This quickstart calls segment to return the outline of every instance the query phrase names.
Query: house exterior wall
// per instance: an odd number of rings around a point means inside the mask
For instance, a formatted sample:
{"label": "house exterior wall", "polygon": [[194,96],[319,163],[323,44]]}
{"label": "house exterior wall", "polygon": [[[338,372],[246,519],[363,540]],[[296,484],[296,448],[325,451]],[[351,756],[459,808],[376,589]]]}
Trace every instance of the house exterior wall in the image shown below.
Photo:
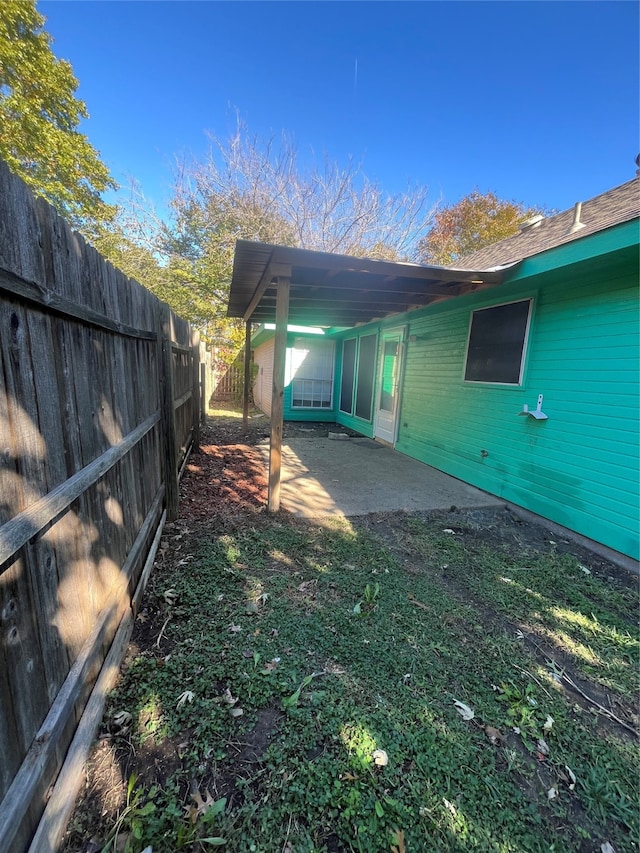
{"label": "house exterior wall", "polygon": [[[292,369],[291,365],[292,347],[299,345],[302,340],[308,340],[310,346],[319,341],[318,335],[311,335],[307,337],[298,333],[288,333],[283,408],[283,420],[318,422],[335,422],[336,412],[336,392],[335,388],[336,376],[335,354],[334,357],[332,405],[327,409],[315,408],[302,408],[293,406],[292,391]],[[258,369],[253,386],[253,394],[254,404],[270,418],[271,408],[273,373],[273,359],[275,339],[272,335],[253,349],[253,360]]]}
{"label": "house exterior wall", "polygon": [[263,412],[270,417],[271,411],[273,368],[274,338],[272,337],[261,344],[253,351],[253,361],[258,367],[253,386],[253,396],[254,404]]}
{"label": "house exterior wall", "polygon": [[[638,459],[639,363],[638,259],[637,246],[632,250],[563,264],[575,251],[572,246],[552,250],[558,256],[548,265],[524,262],[521,273],[499,288],[439,305],[406,316],[409,327],[397,450],[637,559],[639,555]],[[464,382],[463,374],[471,310],[525,298],[534,300],[521,387]],[[543,409],[549,420],[518,416],[525,403],[535,410],[538,394],[544,394]]]}
{"label": "house exterior wall", "polygon": [[[287,341],[283,420],[315,422],[335,422],[336,387],[335,342],[322,336],[315,335],[307,336],[297,333],[289,333]],[[305,359],[297,369],[300,359],[294,357],[296,352],[304,351],[307,347],[313,352],[322,349],[324,360],[329,359],[331,370],[331,405],[326,408],[293,406],[294,381],[304,376],[308,379],[320,378],[328,379],[329,375],[324,368],[319,371],[305,369]]]}
{"label": "house exterior wall", "polygon": [[[332,420],[372,438],[379,391],[380,350],[383,330],[406,325],[402,392],[396,450],[582,534],[635,559],[640,559],[639,501],[640,313],[638,286],[638,220],[577,240],[525,260],[503,285],[336,334],[333,409],[306,411],[292,408],[290,388],[285,389],[285,420]],[[464,381],[465,361],[472,311],[525,299],[533,299],[521,384],[509,385]],[[374,334],[378,335],[372,415],[370,421],[340,411],[343,340]],[[269,413],[273,339],[255,350],[255,360],[263,367],[260,408]],[[540,393],[547,421],[520,415],[525,405],[534,410]]]}

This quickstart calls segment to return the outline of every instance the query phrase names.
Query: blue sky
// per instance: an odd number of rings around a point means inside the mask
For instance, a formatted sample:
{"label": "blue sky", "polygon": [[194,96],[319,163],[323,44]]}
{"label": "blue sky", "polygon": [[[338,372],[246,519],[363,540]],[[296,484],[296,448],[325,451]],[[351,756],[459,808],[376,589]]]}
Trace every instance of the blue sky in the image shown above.
{"label": "blue sky", "polygon": [[429,186],[431,201],[453,202],[476,187],[495,191],[500,197],[561,210],[633,178],[639,146],[639,5],[635,2],[489,2],[248,2],[157,2],[41,0],[37,5],[54,40],[54,53],[72,63],[91,117],[83,128],[120,184],[137,178],[147,196],[162,209],[168,201],[177,157],[205,154],[208,130],[225,137],[234,126],[236,110],[255,134],[291,133],[303,158],[313,150],[343,163],[350,155],[363,162],[363,171],[389,192],[401,191],[409,183]]}

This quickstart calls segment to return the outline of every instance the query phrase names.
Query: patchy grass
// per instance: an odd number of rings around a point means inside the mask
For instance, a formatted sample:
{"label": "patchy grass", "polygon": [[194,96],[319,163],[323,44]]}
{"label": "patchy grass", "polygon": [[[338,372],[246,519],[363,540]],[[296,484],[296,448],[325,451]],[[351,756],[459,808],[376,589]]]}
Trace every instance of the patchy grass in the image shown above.
{"label": "patchy grass", "polygon": [[116,691],[110,697],[81,798],[66,836],[65,851],[200,851],[217,847],[241,853],[476,851],[635,851],[639,850],[638,797],[638,585],[616,567],[500,510],[423,514],[396,513],[315,525],[282,516],[273,520],[256,508],[255,459],[228,424],[228,445],[212,444],[194,457],[184,482],[182,519],[167,529]]}

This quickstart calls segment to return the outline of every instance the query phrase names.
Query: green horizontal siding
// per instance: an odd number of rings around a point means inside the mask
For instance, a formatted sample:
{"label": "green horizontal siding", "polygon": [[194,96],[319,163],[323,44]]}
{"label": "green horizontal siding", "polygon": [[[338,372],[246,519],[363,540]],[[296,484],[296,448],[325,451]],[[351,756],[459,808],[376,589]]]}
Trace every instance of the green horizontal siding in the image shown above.
{"label": "green horizontal siding", "polygon": [[[412,341],[408,342],[398,444],[398,450],[636,558],[640,557],[638,540],[639,446],[638,417],[639,359],[638,286],[637,259],[627,253],[623,265],[617,257],[608,257],[611,274],[581,266],[579,277],[566,266],[562,277],[552,272],[526,276],[494,290],[439,305],[408,316]],[[535,299],[522,387],[495,386],[487,383],[470,384],[462,381],[470,310],[528,296]],[[540,392],[544,395],[543,410],[549,417],[545,422],[518,415],[525,403],[534,409]]]}

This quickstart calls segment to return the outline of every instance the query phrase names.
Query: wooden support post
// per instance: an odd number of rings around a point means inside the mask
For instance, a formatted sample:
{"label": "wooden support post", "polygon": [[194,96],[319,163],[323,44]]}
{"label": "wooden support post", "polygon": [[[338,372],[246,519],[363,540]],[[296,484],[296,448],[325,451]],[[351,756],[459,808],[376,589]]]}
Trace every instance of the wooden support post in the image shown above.
{"label": "wooden support post", "polygon": [[284,386],[290,282],[290,277],[277,277],[276,325],[273,362],[273,377],[271,415],[271,426],[268,491],[268,512],[275,513],[279,511],[280,502],[281,456],[283,421]]}
{"label": "wooden support post", "polygon": [[243,430],[246,435],[248,433],[249,399],[250,394],[251,360],[251,323],[250,319],[246,321],[245,334],[244,365],[243,403]]}
{"label": "wooden support post", "polygon": [[158,368],[160,387],[161,429],[162,433],[163,479],[166,489],[167,521],[171,522],[176,520],[178,513],[179,487],[174,404],[173,371],[173,353],[171,343],[171,317],[169,307],[160,301],[159,306],[158,339]]}

